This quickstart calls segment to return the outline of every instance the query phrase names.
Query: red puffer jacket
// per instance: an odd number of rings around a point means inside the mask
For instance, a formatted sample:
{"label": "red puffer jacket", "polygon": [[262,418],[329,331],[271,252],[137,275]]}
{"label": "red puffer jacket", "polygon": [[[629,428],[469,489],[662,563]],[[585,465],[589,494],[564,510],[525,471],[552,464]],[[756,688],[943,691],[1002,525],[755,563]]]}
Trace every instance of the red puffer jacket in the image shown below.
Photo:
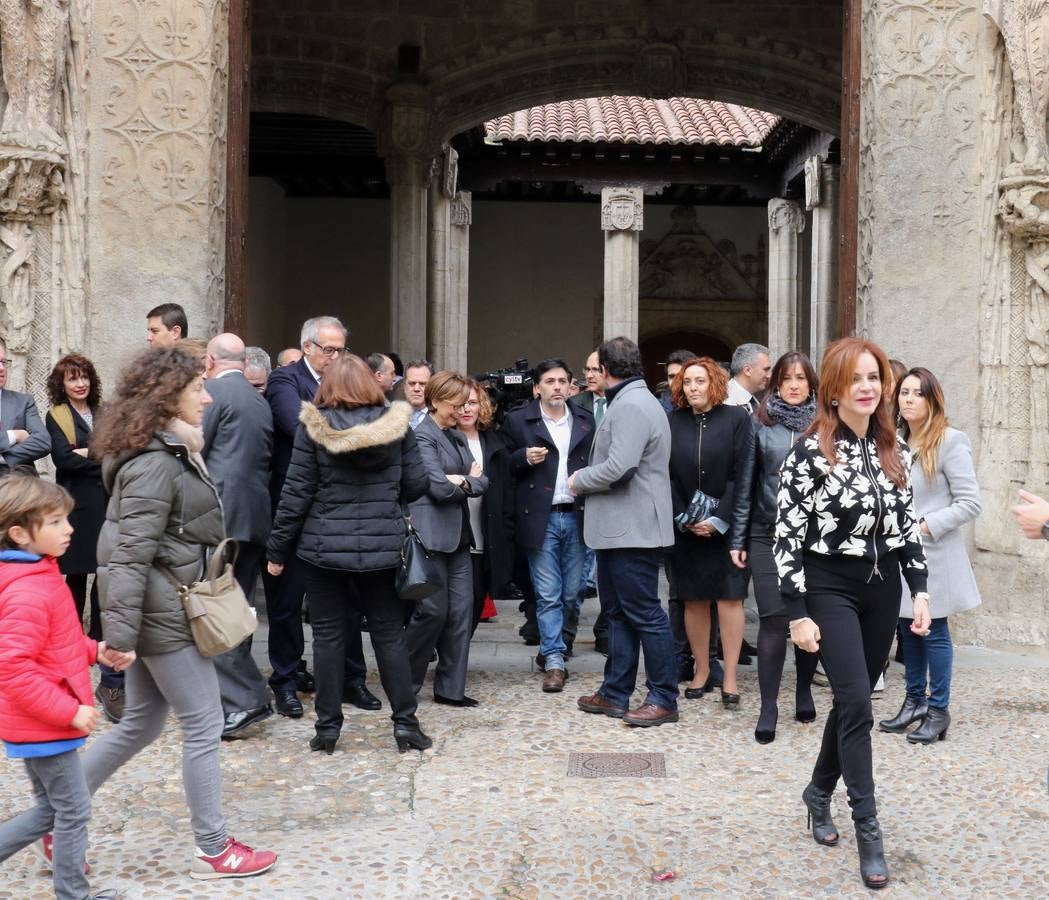
{"label": "red puffer jacket", "polygon": [[83,634],[73,601],[54,558],[44,558],[34,562],[5,561],[14,553],[0,553],[0,739],[14,743],[31,743],[75,739],[85,735],[70,725],[80,705],[94,705],[88,667],[97,660],[97,643]]}

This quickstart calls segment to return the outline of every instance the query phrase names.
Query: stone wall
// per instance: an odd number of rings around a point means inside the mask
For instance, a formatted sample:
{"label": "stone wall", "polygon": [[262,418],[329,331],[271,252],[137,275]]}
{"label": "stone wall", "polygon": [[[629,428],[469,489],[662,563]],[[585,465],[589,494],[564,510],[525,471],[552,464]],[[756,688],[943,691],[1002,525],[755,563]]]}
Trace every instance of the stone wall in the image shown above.
{"label": "stone wall", "polygon": [[145,346],[145,313],[157,303],[179,302],[187,309],[191,337],[217,332],[223,317],[225,141],[228,13],[227,0],[95,0],[90,30],[93,38],[91,55],[88,217],[88,251],[91,267],[88,347],[98,360],[104,380],[111,384],[122,358]]}

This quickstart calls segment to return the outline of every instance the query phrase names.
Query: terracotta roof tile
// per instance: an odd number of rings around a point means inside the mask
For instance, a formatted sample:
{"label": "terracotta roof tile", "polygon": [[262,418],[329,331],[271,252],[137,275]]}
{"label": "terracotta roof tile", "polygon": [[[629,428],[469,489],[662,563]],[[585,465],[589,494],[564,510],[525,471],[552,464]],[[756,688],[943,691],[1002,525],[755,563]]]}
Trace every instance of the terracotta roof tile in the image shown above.
{"label": "terracotta roof tile", "polygon": [[673,98],[662,100],[622,96],[605,96],[552,103],[504,115],[484,123],[485,135],[490,140],[561,142],[599,142],[641,144],[702,144],[744,146],[759,146],[782,119],[778,116],[759,110],[733,104],[689,98]]}

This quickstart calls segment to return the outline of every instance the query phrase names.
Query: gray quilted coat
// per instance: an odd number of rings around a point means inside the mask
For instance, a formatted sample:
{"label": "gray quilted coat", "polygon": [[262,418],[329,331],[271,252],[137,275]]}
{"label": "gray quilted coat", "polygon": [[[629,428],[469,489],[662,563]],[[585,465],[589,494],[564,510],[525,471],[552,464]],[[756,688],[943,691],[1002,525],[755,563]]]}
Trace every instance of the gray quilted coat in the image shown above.
{"label": "gray quilted coat", "polygon": [[116,650],[134,649],[140,657],[174,652],[194,642],[177,590],[153,564],[157,562],[167,567],[181,583],[188,584],[200,578],[206,554],[225,537],[221,504],[216,489],[191,456],[187,447],[171,434],[159,431],[146,449],[102,460],[102,481],[111,496],[98,543],[99,578],[104,638]]}

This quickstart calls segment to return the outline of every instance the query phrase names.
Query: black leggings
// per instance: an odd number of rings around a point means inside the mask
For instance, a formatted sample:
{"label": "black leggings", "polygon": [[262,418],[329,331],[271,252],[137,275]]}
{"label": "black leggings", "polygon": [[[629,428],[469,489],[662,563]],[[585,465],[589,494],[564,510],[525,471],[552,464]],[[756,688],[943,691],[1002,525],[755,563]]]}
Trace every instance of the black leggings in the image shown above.
{"label": "black leggings", "polygon": [[832,562],[812,566],[808,555],[805,560],[807,613],[821,631],[819,655],[833,693],[833,704],[827,718],[821,746],[813,772],[812,783],[825,792],[833,792],[840,777],[844,780],[853,818],[858,819],[876,815],[870,734],[873,724],[871,692],[888,656],[898,619],[901,590],[899,559],[895,555],[879,562],[884,578],[872,577],[869,583],[863,580],[870,572],[857,579],[857,567],[849,567],[846,574]]}
{"label": "black leggings", "polygon": [[[83,573],[65,575],[66,583],[73,597],[76,607],[78,618],[82,626],[85,608],[87,604],[87,584],[88,574]],[[93,582],[90,593],[90,611],[91,615],[89,628],[87,632],[88,636],[94,640],[98,641],[102,640],[101,618],[98,593],[98,583],[97,578]]]}

